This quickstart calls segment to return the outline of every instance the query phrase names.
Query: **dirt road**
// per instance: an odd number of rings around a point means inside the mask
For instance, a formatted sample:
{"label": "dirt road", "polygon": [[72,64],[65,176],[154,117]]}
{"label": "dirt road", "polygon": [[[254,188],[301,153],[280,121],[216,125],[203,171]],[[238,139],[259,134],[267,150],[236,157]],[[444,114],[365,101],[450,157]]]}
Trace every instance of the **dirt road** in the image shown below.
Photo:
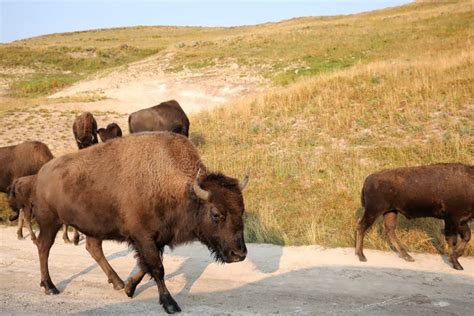
{"label": "dirt road", "polygon": [[[393,253],[367,250],[368,263],[359,263],[353,253],[353,249],[324,249],[316,246],[294,247],[282,247],[270,245],[249,244],[249,257],[244,262],[226,265],[213,263],[206,248],[196,243],[165,252],[166,283],[185,314],[375,314],[379,315],[394,314],[426,315],[439,314],[471,315],[474,308],[474,258],[461,258],[465,271],[454,271],[440,255],[414,254],[415,263],[404,262]],[[115,291],[107,282],[104,274],[85,250],[83,240],[80,246],[65,245],[59,235],[51,251],[50,264],[51,276],[62,294],[47,297],[39,286],[40,275],[36,248],[29,239],[17,241],[14,227],[0,229],[0,313],[5,314],[43,313],[112,314],[141,314],[164,313],[158,302],[157,290],[154,281],[146,279],[138,287],[134,298],[130,299],[121,291]],[[123,243],[104,242],[104,249],[108,259],[121,277],[126,280],[136,270],[134,257]]]}

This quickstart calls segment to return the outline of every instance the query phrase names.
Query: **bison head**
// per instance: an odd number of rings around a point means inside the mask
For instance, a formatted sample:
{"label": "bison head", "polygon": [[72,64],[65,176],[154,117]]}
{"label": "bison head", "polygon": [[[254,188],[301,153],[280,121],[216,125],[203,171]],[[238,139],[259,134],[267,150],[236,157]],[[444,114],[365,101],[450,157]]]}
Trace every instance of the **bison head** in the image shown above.
{"label": "bison head", "polygon": [[248,181],[248,175],[240,183],[235,179],[223,175],[219,173],[212,173],[207,175],[203,175],[199,172],[192,186],[193,191],[201,202],[199,217],[200,217],[197,234],[199,240],[206,245],[214,255],[217,261],[229,263],[243,261],[247,255],[247,251],[244,239],[244,225],[243,221],[244,203],[242,195],[242,191]]}
{"label": "bison head", "polygon": [[112,124],[108,124],[106,128],[98,128],[97,132],[102,142],[105,142],[111,139],[122,136],[122,131],[118,124],[114,123],[110,123]]}

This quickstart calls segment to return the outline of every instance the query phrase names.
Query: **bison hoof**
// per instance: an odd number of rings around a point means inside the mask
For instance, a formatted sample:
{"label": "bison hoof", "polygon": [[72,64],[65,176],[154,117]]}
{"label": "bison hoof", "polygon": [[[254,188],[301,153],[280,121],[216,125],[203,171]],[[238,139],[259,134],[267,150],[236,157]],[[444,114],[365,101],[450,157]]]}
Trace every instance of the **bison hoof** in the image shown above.
{"label": "bison hoof", "polygon": [[168,314],[172,314],[177,313],[182,311],[174,299],[169,294],[167,295],[163,295],[163,297],[160,296],[160,303]]}
{"label": "bison hoof", "polygon": [[360,262],[367,262],[367,257],[366,259],[365,255],[361,254],[356,254],[358,257]]}
{"label": "bison hoof", "polygon": [[129,298],[133,298],[134,293],[136,288],[134,287],[132,287],[126,286],[124,290],[126,294]]}
{"label": "bison hoof", "polygon": [[17,236],[18,240],[23,240],[24,239],[23,235],[18,234]]}
{"label": "bison hoof", "polygon": [[410,262],[415,262],[414,257],[413,259],[410,255],[406,254],[407,255],[403,255],[402,257],[405,261]]}
{"label": "bison hoof", "polygon": [[56,295],[60,293],[58,289],[52,284],[52,282],[45,281],[41,281],[40,286],[45,288],[45,294],[50,295]]}
{"label": "bison hoof", "polygon": [[68,239],[63,239],[64,241],[64,243],[69,244],[72,242]]}
{"label": "bison hoof", "polygon": [[460,262],[454,262],[453,264],[453,268],[457,270],[464,270],[463,267],[458,263]]}
{"label": "bison hoof", "polygon": [[121,280],[116,280],[116,281],[109,279],[108,282],[110,284],[112,284],[114,289],[117,290],[122,290],[125,286],[124,282]]}

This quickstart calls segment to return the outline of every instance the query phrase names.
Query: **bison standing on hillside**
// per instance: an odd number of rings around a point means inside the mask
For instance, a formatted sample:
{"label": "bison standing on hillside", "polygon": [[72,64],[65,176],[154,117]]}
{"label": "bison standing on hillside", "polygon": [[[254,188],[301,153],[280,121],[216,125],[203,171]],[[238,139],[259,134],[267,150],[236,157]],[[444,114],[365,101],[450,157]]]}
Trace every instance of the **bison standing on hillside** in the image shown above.
{"label": "bison standing on hillside", "polygon": [[164,280],[164,269],[160,253],[165,245],[172,247],[197,239],[207,246],[218,261],[230,263],[244,260],[247,253],[243,233],[244,200],[241,193],[247,182],[247,177],[240,183],[235,179],[219,173],[207,173],[194,146],[188,139],[180,135],[166,132],[157,132],[132,135],[59,157],[44,166],[38,174],[35,215],[41,231],[37,239],[41,271],[41,283],[47,294],[59,294],[49,275],[48,256],[57,232],[63,223],[74,226],[86,235],[86,248],[106,274],[115,289],[123,289],[124,283],[105,259],[101,246],[102,240],[127,241],[136,252],[141,269],[152,276],[157,283],[160,303],[168,313],[180,312],[180,308],[166,288]]}
{"label": "bison standing on hillside", "polygon": [[[370,227],[379,216],[383,214],[385,230],[391,242],[406,261],[414,261],[397,238],[395,231],[398,212],[408,218],[425,217],[432,217],[443,219],[445,223],[445,234],[449,249],[449,259],[455,269],[459,270],[463,269],[458,261],[471,237],[471,232],[469,226],[469,221],[474,218],[474,166],[459,164],[435,164],[426,166],[401,168],[382,171],[371,175],[366,178],[362,191],[362,205],[366,210],[358,224],[356,242],[356,253],[361,261],[367,260],[363,252],[363,241],[366,230]],[[461,241],[456,249],[459,233]]]}
{"label": "bison standing on hillside", "polygon": [[188,137],[190,124],[189,120],[185,113],[177,101],[173,100],[170,100],[149,108],[140,110],[131,114],[130,115],[128,120],[130,133],[134,133],[148,131],[167,131],[177,133]]}
{"label": "bison standing on hillside", "polygon": [[[36,174],[44,164],[54,158],[53,155],[47,146],[43,143],[35,141],[28,141],[17,145],[4,147],[0,147],[0,192],[9,193],[10,187],[15,179],[22,177]],[[20,213],[20,208],[16,208],[13,215],[10,216],[10,220],[13,221],[19,217]],[[23,225],[23,221],[20,219],[18,229],[18,238],[23,238],[22,229]]]}
{"label": "bison standing on hillside", "polygon": [[86,148],[94,144],[98,144],[97,131],[97,124],[95,119],[92,114],[93,113],[88,112],[84,112],[75,118],[73,125],[73,132],[78,148],[81,149]]}

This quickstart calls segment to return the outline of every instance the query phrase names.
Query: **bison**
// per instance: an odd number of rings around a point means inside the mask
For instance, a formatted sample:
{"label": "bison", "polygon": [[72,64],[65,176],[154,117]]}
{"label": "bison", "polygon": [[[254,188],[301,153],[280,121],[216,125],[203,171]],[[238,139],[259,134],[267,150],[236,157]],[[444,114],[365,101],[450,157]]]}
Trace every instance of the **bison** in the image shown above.
{"label": "bison", "polygon": [[173,100],[170,100],[149,108],[140,110],[131,114],[130,115],[128,120],[130,133],[134,133],[148,131],[167,131],[177,133],[188,137],[190,124],[189,120],[185,113],[177,101]]}
{"label": "bison", "polygon": [[122,137],[122,131],[119,125],[115,123],[109,123],[106,128],[99,128],[98,131],[97,131],[102,142],[105,142],[111,139],[118,137]]}
{"label": "bison", "polygon": [[18,213],[22,210],[19,216],[18,228],[17,233],[18,239],[23,239],[23,222],[25,222],[28,229],[30,233],[31,240],[35,242],[36,236],[33,231],[31,223],[35,191],[36,179],[37,175],[31,175],[29,176],[21,177],[14,180],[9,190],[9,196],[8,201],[11,208],[17,213]]}
{"label": "bison", "polygon": [[91,112],[84,112],[75,118],[73,125],[73,132],[78,148],[82,149],[98,143],[97,132],[97,125],[96,121],[93,116]]}
{"label": "bison", "polygon": [[244,237],[244,225],[243,221],[244,205],[242,191],[247,183],[248,176],[241,182],[220,173],[208,172],[193,144],[184,136],[167,132],[151,132],[134,134],[56,158],[41,169],[37,177],[35,216],[40,228],[37,244],[41,270],[41,282],[46,294],[59,294],[50,277],[48,267],[48,256],[56,234],[63,223],[75,227],[86,235],[86,248],[105,273],[115,289],[123,289],[124,283],[105,259],[101,246],[102,240],[113,240],[127,243],[135,250],[141,270],[151,275],[157,283],[160,303],[167,313],[175,313],[181,310],[167,289],[164,280],[164,269],[160,253],[167,244],[170,248],[196,239],[207,246],[217,261],[229,263],[245,260],[247,253]]}
{"label": "bison", "polygon": [[[44,164],[54,158],[53,155],[47,146],[43,143],[36,141],[28,141],[17,145],[4,147],[0,147],[0,192],[9,193],[9,188],[15,179],[25,176],[36,174]],[[14,210],[15,213],[10,217],[11,222],[19,217],[19,209]]]}
{"label": "bison", "polygon": [[[471,237],[469,222],[474,216],[474,166],[453,163],[451,164],[438,164],[423,166],[401,168],[386,170],[369,175],[364,182],[361,196],[362,204],[365,210],[363,217],[359,220],[356,235],[356,254],[361,262],[367,260],[363,252],[363,240],[366,231],[380,215],[383,215],[385,230],[391,242],[403,258],[408,261],[414,261],[397,237],[395,232],[398,212],[408,218],[429,217],[443,219],[445,223],[445,237],[449,247],[449,259],[455,269],[459,270],[463,269],[458,260],[463,253],[465,248]],[[461,240],[456,249],[459,233]]]}

